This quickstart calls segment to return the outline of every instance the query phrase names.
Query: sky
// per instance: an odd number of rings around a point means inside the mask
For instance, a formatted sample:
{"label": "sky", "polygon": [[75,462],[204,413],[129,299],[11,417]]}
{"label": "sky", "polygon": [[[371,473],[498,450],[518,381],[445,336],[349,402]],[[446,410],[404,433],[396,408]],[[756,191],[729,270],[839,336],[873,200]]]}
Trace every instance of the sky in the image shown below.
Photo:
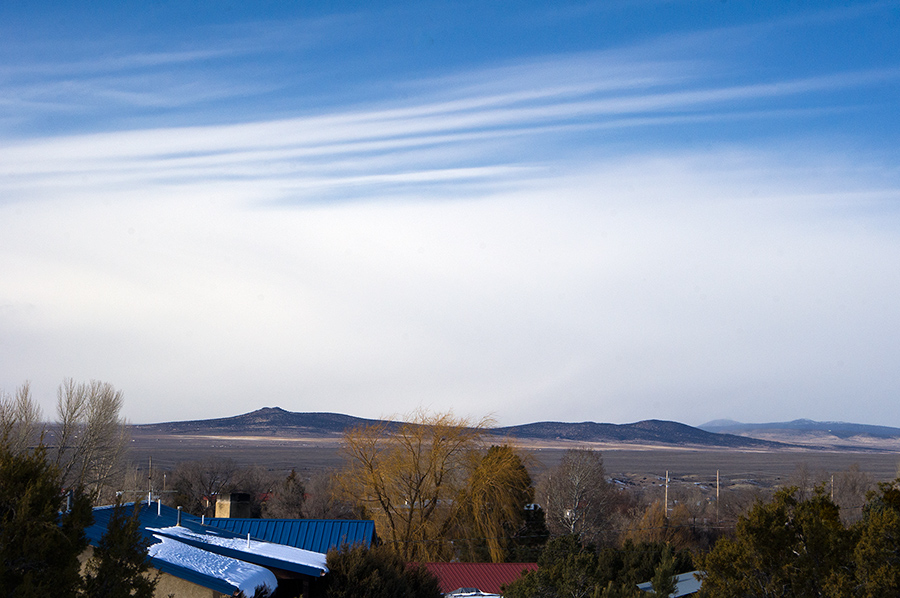
{"label": "sky", "polygon": [[9,396],[26,380],[48,419],[54,417],[57,386],[66,379],[107,381],[125,393],[124,414],[133,424],[228,417],[271,405],[298,412],[337,412],[363,417],[400,417],[419,409],[511,425],[536,421],[631,422],[659,418],[697,425],[720,417],[755,423],[803,418],[900,426],[900,42],[900,2],[610,0],[562,2],[147,2],[99,0],[73,3],[0,2],[0,388]]}

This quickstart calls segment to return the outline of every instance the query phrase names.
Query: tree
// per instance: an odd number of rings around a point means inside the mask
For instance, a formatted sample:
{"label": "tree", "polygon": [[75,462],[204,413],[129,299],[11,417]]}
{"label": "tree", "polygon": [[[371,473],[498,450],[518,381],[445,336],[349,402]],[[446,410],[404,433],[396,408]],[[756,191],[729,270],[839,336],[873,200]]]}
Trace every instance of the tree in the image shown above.
{"label": "tree", "polygon": [[827,590],[838,585],[839,579],[847,575],[847,564],[851,562],[852,537],[842,525],[838,507],[825,495],[824,487],[818,486],[809,499],[801,500],[796,497],[797,487],[791,487],[778,491],[769,503],[759,502],[738,521],[734,538],[721,538],[706,557],[703,564],[706,574],[703,586],[703,595],[730,598],[776,597],[780,596],[802,598],[826,595]]}
{"label": "tree", "polygon": [[81,588],[80,564],[78,558],[88,545],[83,529],[92,521],[90,502],[83,494],[76,492],[70,496],[68,506],[66,497],[61,491],[61,478],[59,470],[48,461],[45,448],[39,445],[35,450],[16,453],[12,451],[7,437],[0,437],[0,596],[23,598],[43,598],[48,595],[65,598],[78,596]]}
{"label": "tree", "polygon": [[137,515],[138,504],[130,514],[121,503],[116,503],[110,518],[107,530],[86,566],[85,579],[85,595],[94,598],[153,598],[158,577],[149,575],[150,565],[147,550],[149,542],[144,539],[140,531],[140,521]]}
{"label": "tree", "polygon": [[267,518],[302,518],[305,499],[305,488],[296,471],[292,469],[290,473],[276,489],[273,497],[266,501],[264,511]]}
{"label": "tree", "polygon": [[83,489],[95,504],[112,497],[117,485],[124,475],[128,445],[127,423],[120,415],[124,400],[122,392],[115,389],[111,384],[94,380],[89,383],[76,383],[71,379],[67,379],[58,387],[57,400],[57,412],[58,422],[55,428],[55,463],[62,473],[63,482],[66,487],[78,487]]}
{"label": "tree", "polygon": [[438,581],[423,565],[411,565],[396,552],[385,546],[368,548],[358,545],[352,547],[345,545],[339,550],[330,550],[327,556],[328,575],[324,580],[324,588],[318,593],[325,598],[440,598],[442,595]]}
{"label": "tree", "polygon": [[210,517],[215,515],[215,496],[229,492],[234,489],[234,482],[238,469],[236,463],[230,458],[211,458],[201,461],[190,461],[182,462],[177,465],[173,475],[173,485],[174,493],[171,499],[176,504],[183,507],[186,512],[199,516],[203,515]]}
{"label": "tree", "polygon": [[661,559],[655,570],[651,583],[654,595],[667,598],[676,591],[676,568],[674,550],[667,544],[661,556]]}
{"label": "tree", "polygon": [[854,595],[866,598],[893,596],[900,596],[900,553],[897,548],[900,543],[900,477],[892,483],[879,483],[877,491],[870,492],[868,501],[863,512],[863,519],[857,526],[859,533],[859,539],[854,549],[853,560],[855,567],[855,583],[852,584]]}
{"label": "tree", "polygon": [[533,501],[533,489],[530,476],[520,456],[508,445],[490,447],[486,454],[477,459],[461,496],[457,499],[461,513],[461,526],[469,542],[471,560],[482,560],[476,556],[478,545],[484,546],[491,562],[504,562],[508,555],[508,547],[512,537],[525,521],[525,506]]}
{"label": "tree", "polygon": [[0,437],[5,438],[8,449],[14,453],[22,453],[38,443],[43,431],[40,408],[30,395],[30,383],[26,382],[16,390],[15,397],[10,397],[0,390]]}
{"label": "tree", "polygon": [[377,528],[383,531],[385,541],[407,561],[427,562],[452,556],[452,547],[448,541],[448,533],[455,528],[457,507],[454,503],[465,481],[466,464],[472,451],[479,448],[482,431],[488,420],[475,423],[448,413],[431,416],[418,411],[410,417],[408,423],[396,424],[385,422],[355,428],[345,432],[343,450],[347,465],[340,475],[341,486],[351,500],[376,522]]}
{"label": "tree", "polygon": [[837,473],[833,477],[833,493],[834,501],[841,509],[841,516],[845,524],[851,524],[860,520],[863,515],[863,507],[866,502],[868,493],[874,487],[874,482],[871,476],[861,470],[859,464],[853,464],[846,471]]}
{"label": "tree", "polygon": [[307,493],[304,503],[304,510],[307,517],[318,519],[354,519],[360,516],[359,510],[341,491],[340,475],[336,472],[330,470],[315,472],[310,478],[306,487]]}
{"label": "tree", "polygon": [[601,453],[588,449],[569,449],[560,462],[545,478],[539,489],[539,500],[544,508],[548,527],[554,535],[572,534],[577,535],[586,543],[593,543],[602,539],[612,497],[612,489],[607,481]]}

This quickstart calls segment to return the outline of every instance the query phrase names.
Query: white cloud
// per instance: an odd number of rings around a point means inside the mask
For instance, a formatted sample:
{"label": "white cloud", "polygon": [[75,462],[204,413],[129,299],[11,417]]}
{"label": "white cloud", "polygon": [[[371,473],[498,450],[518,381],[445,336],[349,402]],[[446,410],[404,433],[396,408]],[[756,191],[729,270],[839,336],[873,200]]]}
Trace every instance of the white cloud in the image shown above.
{"label": "white cloud", "polygon": [[704,150],[681,143],[637,143],[626,151],[604,144],[603,133],[664,123],[700,126],[843,109],[827,99],[785,105],[776,100],[858,88],[897,76],[893,70],[865,71],[725,85],[699,76],[700,62],[586,54],[537,60],[404,86],[420,94],[409,99],[282,119],[213,126],[173,127],[24,139],[0,148],[0,387],[9,390],[28,378],[49,411],[55,386],[65,377],[105,379],[126,391],[128,416],[139,422],[225,416],[275,404],[291,410],[341,411],[366,417],[406,412],[419,405],[479,416],[491,411],[506,424],[542,419],[624,421],[656,417],[699,423],[717,417],[754,420],[802,417],[880,422],[898,420],[894,367],[900,320],[891,300],[900,290],[894,267],[900,255],[895,206],[900,192],[896,171],[814,133],[789,143],[770,135],[755,143],[712,143]]}

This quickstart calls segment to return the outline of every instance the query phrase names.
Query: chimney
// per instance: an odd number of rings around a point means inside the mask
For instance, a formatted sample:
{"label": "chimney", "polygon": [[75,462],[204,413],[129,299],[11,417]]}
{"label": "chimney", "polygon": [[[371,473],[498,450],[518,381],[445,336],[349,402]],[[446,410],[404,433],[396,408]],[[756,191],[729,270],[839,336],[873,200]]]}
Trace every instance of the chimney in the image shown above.
{"label": "chimney", "polygon": [[244,493],[232,493],[228,495],[221,495],[217,496],[215,515],[218,518],[250,518],[250,494]]}

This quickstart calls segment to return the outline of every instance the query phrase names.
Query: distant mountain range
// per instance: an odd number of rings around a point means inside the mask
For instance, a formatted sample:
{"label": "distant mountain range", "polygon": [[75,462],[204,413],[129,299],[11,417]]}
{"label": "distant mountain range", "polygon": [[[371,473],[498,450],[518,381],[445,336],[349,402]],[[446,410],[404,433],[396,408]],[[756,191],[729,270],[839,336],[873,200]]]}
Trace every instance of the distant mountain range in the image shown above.
{"label": "distant mountain range", "polygon": [[[793,447],[784,443],[728,433],[713,432],[671,421],[647,420],[630,424],[542,422],[490,429],[488,433],[501,437],[510,437],[520,440],[573,442],[731,449],[775,450]],[[277,407],[267,407],[246,414],[225,418],[152,424],[132,426],[135,432],[144,434],[301,437],[314,438],[338,438],[347,428],[377,423],[381,420],[365,419],[342,414],[290,412]]]}
{"label": "distant mountain range", "polygon": [[761,439],[776,440],[810,446],[827,446],[831,448],[862,448],[894,450],[900,450],[900,428],[842,422],[823,422],[806,419],[799,419],[787,422],[780,422],[748,424],[726,419],[711,421],[698,427],[708,432],[730,434]]}

